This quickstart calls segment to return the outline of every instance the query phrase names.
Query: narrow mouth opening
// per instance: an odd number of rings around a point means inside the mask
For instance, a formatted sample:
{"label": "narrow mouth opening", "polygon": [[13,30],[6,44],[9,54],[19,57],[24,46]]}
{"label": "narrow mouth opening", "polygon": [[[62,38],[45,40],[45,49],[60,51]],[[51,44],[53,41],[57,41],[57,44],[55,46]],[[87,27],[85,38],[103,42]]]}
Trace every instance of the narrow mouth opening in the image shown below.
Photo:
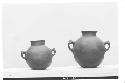
{"label": "narrow mouth opening", "polygon": [[96,36],[97,31],[81,31],[83,36],[84,35]]}
{"label": "narrow mouth opening", "polygon": [[45,45],[45,40],[38,40],[34,41],[30,41],[31,43],[31,45]]}

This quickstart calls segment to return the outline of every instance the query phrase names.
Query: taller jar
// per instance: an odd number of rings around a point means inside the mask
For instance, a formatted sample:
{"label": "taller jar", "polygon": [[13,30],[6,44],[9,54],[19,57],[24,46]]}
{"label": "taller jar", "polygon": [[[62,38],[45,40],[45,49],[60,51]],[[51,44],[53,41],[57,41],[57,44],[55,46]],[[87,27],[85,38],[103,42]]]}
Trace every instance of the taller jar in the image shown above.
{"label": "taller jar", "polygon": [[[74,54],[74,57],[77,62],[81,67],[86,68],[95,68],[100,65],[100,64],[104,58],[104,56],[105,52],[109,50],[110,46],[110,42],[108,41],[104,42],[99,38],[96,36],[97,31],[80,31],[82,32],[82,36],[77,40],[75,41],[69,40],[68,47],[70,51]],[[71,48],[70,44],[74,45],[73,46],[73,48]],[[108,48],[105,48],[106,43],[108,46]]]}

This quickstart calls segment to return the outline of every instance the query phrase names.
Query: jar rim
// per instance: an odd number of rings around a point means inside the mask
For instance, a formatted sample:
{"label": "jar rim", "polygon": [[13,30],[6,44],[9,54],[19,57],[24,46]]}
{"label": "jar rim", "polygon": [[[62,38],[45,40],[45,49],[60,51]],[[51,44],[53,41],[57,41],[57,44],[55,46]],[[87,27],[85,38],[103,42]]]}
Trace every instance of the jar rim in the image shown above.
{"label": "jar rim", "polygon": [[99,32],[95,30],[96,31],[80,31],[83,32]]}
{"label": "jar rim", "polygon": [[32,42],[45,42],[45,40],[36,40],[34,41],[29,41]]}

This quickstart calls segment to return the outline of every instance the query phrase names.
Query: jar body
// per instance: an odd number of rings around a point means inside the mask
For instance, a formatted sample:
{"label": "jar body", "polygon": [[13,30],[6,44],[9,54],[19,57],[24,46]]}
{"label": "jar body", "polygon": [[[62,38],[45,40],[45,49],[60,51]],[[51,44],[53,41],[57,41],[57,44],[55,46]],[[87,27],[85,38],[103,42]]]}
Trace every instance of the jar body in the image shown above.
{"label": "jar body", "polygon": [[33,69],[45,69],[50,65],[52,61],[52,57],[51,50],[45,46],[43,45],[39,46],[31,46],[27,51],[26,61],[29,66]]}

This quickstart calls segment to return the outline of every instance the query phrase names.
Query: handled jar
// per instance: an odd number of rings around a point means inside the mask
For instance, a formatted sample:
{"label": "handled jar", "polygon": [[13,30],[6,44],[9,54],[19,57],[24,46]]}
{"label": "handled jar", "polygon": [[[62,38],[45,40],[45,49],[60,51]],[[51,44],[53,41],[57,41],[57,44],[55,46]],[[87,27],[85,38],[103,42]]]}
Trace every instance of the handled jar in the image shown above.
{"label": "handled jar", "polygon": [[39,40],[37,41],[31,41],[31,45],[29,49],[26,51],[21,51],[21,57],[26,60],[27,63],[31,69],[36,70],[43,70],[50,66],[51,62],[52,62],[52,58],[55,54],[56,52],[55,48],[51,49],[46,46],[45,45],[45,40]]}
{"label": "handled jar", "polygon": [[[109,50],[110,46],[110,42],[108,41],[104,42],[99,38],[96,36],[97,31],[80,31],[82,32],[82,36],[77,40],[75,41],[69,40],[68,47],[70,51],[74,54],[74,57],[77,62],[81,67],[86,68],[95,68],[100,65],[100,64],[104,58],[104,56],[105,52]],[[105,45],[108,45],[108,48],[105,47]],[[73,48],[71,48],[71,43],[73,46]]]}

